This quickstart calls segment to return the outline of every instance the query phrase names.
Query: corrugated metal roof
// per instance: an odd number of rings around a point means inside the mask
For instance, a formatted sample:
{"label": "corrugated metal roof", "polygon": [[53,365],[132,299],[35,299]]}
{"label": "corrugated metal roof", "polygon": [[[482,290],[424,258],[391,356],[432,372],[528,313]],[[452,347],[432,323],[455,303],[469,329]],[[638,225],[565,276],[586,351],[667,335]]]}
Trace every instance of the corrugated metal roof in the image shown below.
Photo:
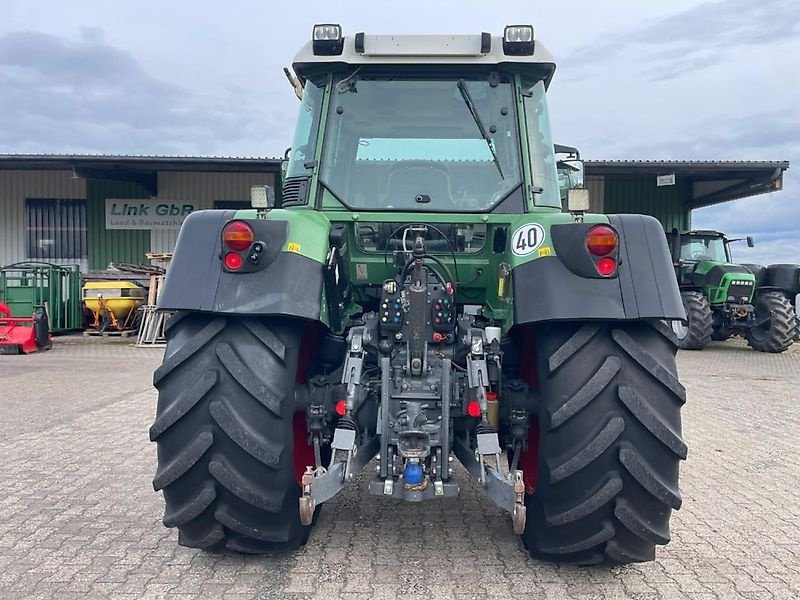
{"label": "corrugated metal roof", "polygon": [[[123,162],[137,163],[141,162],[186,163],[221,164],[238,163],[250,164],[257,163],[272,165],[281,162],[279,157],[225,156],[149,155],[85,154],[0,154],[0,168],[10,162],[44,162],[48,161],[61,162],[69,161],[90,162]],[[585,160],[586,165],[595,168],[609,167],[660,168],[747,169],[776,168],[789,169],[790,161],[688,160],[632,160],[624,159],[606,160]]]}
{"label": "corrugated metal roof", "polygon": [[37,160],[64,160],[71,159],[82,160],[87,159],[94,160],[98,159],[117,160],[181,160],[218,161],[223,160],[260,161],[279,161],[279,158],[269,157],[236,156],[188,155],[150,155],[146,154],[130,155],[108,154],[77,154],[55,153],[18,153],[8,154],[0,153],[0,160],[30,159]]}
{"label": "corrugated metal roof", "polygon": [[46,169],[67,170],[75,168],[116,169],[126,169],[148,171],[179,171],[183,170],[196,171],[278,171],[281,159],[275,158],[251,157],[176,156],[154,155],[58,154],[0,154],[0,170],[25,170]]}
{"label": "corrugated metal roof", "polygon": [[655,168],[717,169],[723,170],[730,169],[755,169],[774,168],[789,169],[790,161],[740,161],[736,160],[728,161],[721,160],[717,161],[713,160],[586,160],[584,164],[588,167],[598,168],[613,167]]}

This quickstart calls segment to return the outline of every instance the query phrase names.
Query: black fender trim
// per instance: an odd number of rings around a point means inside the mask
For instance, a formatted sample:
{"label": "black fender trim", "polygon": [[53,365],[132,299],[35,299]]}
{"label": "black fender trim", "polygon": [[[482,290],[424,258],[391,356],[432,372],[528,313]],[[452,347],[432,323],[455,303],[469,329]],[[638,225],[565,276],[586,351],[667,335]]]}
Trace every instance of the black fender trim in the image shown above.
{"label": "black fender trim", "polygon": [[618,277],[603,279],[583,277],[567,268],[557,256],[540,258],[516,267],[512,275],[515,324],[573,320],[602,320],[685,319],[685,314],[665,237],[659,221],[652,217],[643,215],[609,215],[610,224],[616,229],[620,237]]}
{"label": "black fender trim", "polygon": [[790,295],[795,295],[800,294],[800,265],[792,264],[775,264],[767,267],[764,280],[763,285],[781,289]]}
{"label": "black fender trim", "polygon": [[175,311],[182,310],[228,314],[242,314],[258,316],[278,314],[320,321],[323,284],[323,265],[302,255],[289,252],[281,252],[264,268],[257,271],[232,273],[224,271],[221,256],[221,232],[223,225],[234,218],[235,211],[207,210],[194,213],[188,216],[181,229],[165,283],[158,302],[158,309]]}

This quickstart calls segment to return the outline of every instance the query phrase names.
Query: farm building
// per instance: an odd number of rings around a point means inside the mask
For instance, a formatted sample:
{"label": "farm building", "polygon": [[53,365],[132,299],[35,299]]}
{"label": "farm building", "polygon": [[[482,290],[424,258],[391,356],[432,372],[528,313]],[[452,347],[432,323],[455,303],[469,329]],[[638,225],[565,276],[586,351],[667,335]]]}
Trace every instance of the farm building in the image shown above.
{"label": "farm building", "polygon": [[[105,269],[112,263],[142,264],[148,252],[170,252],[174,246],[180,226],[187,213],[200,209],[248,207],[251,185],[272,185],[280,198],[280,159],[260,158],[22,155],[0,155],[0,266],[30,260],[64,264],[79,264],[82,272]],[[666,229],[691,227],[691,209],[780,190],[788,161],[608,161],[586,161],[586,179],[595,212],[651,214],[661,220]]]}

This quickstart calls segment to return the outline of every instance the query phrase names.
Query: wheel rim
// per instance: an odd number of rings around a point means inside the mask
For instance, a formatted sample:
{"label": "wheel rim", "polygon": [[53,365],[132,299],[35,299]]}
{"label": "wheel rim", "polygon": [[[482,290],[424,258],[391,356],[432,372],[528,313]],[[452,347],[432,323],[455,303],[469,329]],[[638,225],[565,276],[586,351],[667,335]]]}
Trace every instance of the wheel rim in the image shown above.
{"label": "wheel rim", "polygon": [[688,324],[682,321],[676,320],[672,320],[671,325],[672,329],[676,336],[679,340],[683,340],[688,334],[689,329]]}

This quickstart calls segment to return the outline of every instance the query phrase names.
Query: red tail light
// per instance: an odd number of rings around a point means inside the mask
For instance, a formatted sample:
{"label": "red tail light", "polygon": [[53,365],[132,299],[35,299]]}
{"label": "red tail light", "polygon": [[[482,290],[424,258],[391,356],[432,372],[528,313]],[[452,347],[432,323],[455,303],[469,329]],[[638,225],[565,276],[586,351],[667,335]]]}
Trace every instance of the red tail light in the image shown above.
{"label": "red tail light", "polygon": [[617,265],[614,259],[608,257],[604,257],[598,261],[596,266],[598,273],[604,276],[608,276],[612,275],[616,271]]}
{"label": "red tail light", "polygon": [[344,400],[340,400],[336,403],[335,408],[335,410],[338,416],[345,416],[347,410],[346,401]]}
{"label": "red tail light", "polygon": [[605,225],[597,225],[589,230],[585,239],[587,249],[596,256],[606,256],[610,254],[617,248],[618,242],[618,236],[616,231],[610,227]]}
{"label": "red tail light", "polygon": [[238,254],[234,252],[230,252],[225,255],[224,261],[226,268],[230,270],[235,271],[241,268],[243,261],[242,257]]}
{"label": "red tail light", "polygon": [[246,223],[242,221],[231,221],[223,228],[223,240],[228,248],[235,251],[241,252],[249,249],[254,240],[254,233],[251,227]]}

